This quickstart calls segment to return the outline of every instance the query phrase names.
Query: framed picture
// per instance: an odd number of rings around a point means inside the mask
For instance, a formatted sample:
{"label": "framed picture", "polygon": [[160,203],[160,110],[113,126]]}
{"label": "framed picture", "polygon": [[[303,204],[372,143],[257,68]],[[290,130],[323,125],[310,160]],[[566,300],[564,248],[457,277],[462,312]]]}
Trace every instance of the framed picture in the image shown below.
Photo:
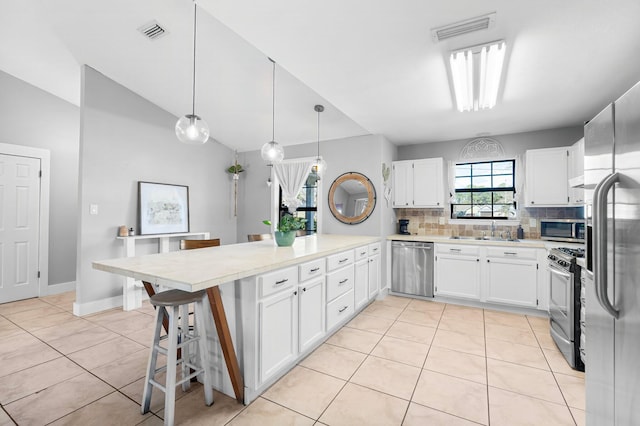
{"label": "framed picture", "polygon": [[140,235],[179,233],[189,232],[189,195],[188,186],[138,181],[138,222]]}

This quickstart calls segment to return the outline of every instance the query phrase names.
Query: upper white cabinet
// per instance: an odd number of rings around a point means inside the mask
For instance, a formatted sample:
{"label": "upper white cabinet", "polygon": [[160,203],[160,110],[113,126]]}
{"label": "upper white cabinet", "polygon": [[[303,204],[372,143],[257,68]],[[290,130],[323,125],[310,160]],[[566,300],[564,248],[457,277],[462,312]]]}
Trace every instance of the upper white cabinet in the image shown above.
{"label": "upper white cabinet", "polygon": [[569,206],[568,166],[569,160],[569,147],[561,147],[559,148],[554,148],[527,150],[526,153],[525,207],[538,207]]}
{"label": "upper white cabinet", "polygon": [[584,185],[584,139],[582,139],[570,147],[569,154],[568,170],[569,186],[569,194],[570,204],[575,205],[581,205],[585,203],[583,183]]}
{"label": "upper white cabinet", "polygon": [[444,193],[443,158],[429,158],[431,159],[411,160],[393,162],[393,208],[444,208]]}

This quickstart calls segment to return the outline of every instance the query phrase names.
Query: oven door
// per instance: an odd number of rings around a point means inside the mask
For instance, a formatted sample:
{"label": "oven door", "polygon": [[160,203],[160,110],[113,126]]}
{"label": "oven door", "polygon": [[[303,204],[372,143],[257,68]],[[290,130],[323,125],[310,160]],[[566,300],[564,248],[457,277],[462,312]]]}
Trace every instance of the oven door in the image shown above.
{"label": "oven door", "polygon": [[574,340],[574,316],[572,311],[573,307],[574,288],[573,281],[573,274],[559,268],[552,263],[549,263],[550,279],[550,297],[549,310],[551,321],[558,325],[570,342]]}

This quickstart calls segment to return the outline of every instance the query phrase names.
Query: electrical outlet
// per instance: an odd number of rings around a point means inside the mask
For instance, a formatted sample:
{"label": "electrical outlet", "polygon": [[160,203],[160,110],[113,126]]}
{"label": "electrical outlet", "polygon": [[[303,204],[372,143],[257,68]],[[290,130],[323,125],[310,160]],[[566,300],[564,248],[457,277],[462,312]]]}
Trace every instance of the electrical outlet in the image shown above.
{"label": "electrical outlet", "polygon": [[537,220],[534,218],[530,218],[529,221],[529,226],[533,228],[536,228],[537,226]]}
{"label": "electrical outlet", "polygon": [[98,205],[96,204],[91,204],[90,207],[90,215],[98,215]]}
{"label": "electrical outlet", "polygon": [[445,219],[444,217],[440,217],[439,220],[439,224],[441,225],[445,225]]}

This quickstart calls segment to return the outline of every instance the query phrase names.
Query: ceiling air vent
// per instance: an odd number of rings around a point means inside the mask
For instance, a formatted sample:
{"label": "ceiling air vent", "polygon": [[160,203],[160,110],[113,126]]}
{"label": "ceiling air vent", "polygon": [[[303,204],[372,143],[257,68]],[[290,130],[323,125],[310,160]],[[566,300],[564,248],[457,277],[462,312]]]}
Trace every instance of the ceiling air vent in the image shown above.
{"label": "ceiling air vent", "polygon": [[496,12],[458,22],[437,28],[431,29],[432,41],[437,42],[450,38],[469,33],[490,28],[494,25]]}
{"label": "ceiling air vent", "polygon": [[142,33],[146,37],[151,40],[155,40],[164,36],[167,32],[160,24],[155,21],[152,21],[138,28],[138,31]]}

